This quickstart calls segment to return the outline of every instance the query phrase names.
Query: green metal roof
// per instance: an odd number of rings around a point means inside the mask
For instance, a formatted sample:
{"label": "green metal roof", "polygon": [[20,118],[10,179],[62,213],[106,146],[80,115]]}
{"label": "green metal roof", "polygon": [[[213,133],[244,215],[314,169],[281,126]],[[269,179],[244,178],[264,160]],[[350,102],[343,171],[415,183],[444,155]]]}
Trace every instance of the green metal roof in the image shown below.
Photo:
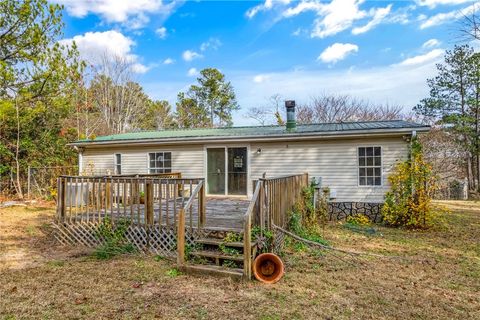
{"label": "green metal roof", "polygon": [[393,120],[389,121],[382,121],[327,123],[297,125],[296,131],[288,132],[284,126],[253,126],[233,127],[211,128],[183,129],[148,131],[143,131],[96,137],[95,139],[86,139],[77,141],[72,144],[86,144],[100,142],[115,142],[126,141],[149,140],[174,140],[179,139],[183,140],[203,138],[229,138],[236,137],[240,138],[245,137],[267,137],[271,136],[280,137],[296,136],[317,134],[321,136],[322,134],[347,133],[351,131],[368,133],[370,131],[378,130],[395,132],[404,129],[409,129],[421,131],[425,131],[430,128],[424,125],[400,120]]}

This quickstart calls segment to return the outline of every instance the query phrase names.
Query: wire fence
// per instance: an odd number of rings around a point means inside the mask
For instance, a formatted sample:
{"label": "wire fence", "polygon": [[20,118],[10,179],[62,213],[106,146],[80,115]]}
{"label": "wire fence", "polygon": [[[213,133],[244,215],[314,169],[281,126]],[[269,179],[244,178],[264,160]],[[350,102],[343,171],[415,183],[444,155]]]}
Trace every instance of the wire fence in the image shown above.
{"label": "wire fence", "polygon": [[0,178],[0,195],[4,197],[14,197],[19,196],[20,192],[19,189],[21,189],[21,193],[28,199],[47,199],[47,200],[56,198],[57,189],[57,177],[63,175],[76,175],[78,172],[78,166],[51,166],[37,167],[29,166],[27,169],[25,174],[20,174],[19,185],[17,183],[17,176],[15,172],[11,171],[3,174]]}

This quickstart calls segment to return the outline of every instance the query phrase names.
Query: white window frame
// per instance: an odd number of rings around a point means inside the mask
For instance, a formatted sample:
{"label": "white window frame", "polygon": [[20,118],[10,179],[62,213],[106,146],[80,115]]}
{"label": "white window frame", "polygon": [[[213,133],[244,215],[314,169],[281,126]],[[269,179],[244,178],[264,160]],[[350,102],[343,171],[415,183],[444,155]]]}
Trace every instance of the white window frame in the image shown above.
{"label": "white window frame", "polygon": [[[173,172],[173,153],[170,151],[155,151],[151,152],[148,152],[147,155],[147,173],[150,174],[154,174],[158,172],[151,172],[151,170],[155,170],[162,169],[165,173],[165,169],[169,169],[170,171],[166,173],[170,173]],[[168,153],[170,154],[170,160],[171,164],[170,167],[165,167],[164,165],[162,168],[156,167],[151,167],[150,164],[150,156],[151,154],[155,154],[155,158],[156,158],[156,154],[158,154],[161,153],[163,154],[163,165],[165,164],[165,154]]]}
{"label": "white window frame", "polygon": [[[121,175],[123,171],[123,165],[122,167],[123,157],[121,153],[114,153],[114,174],[117,175]],[[118,159],[117,156],[120,156],[120,163],[117,162]],[[120,174],[118,171],[118,166],[120,166]]]}
{"label": "white window frame", "polygon": [[[357,170],[357,185],[358,187],[367,188],[379,188],[384,186],[383,171],[383,147],[379,145],[359,145],[361,146],[357,146],[357,154],[356,158]],[[380,148],[380,165],[367,166],[367,165],[362,166],[361,167],[359,162],[360,156],[360,148]],[[371,185],[366,184],[361,186],[360,181],[360,169],[362,168],[380,168],[380,184],[378,185],[375,184]]]}

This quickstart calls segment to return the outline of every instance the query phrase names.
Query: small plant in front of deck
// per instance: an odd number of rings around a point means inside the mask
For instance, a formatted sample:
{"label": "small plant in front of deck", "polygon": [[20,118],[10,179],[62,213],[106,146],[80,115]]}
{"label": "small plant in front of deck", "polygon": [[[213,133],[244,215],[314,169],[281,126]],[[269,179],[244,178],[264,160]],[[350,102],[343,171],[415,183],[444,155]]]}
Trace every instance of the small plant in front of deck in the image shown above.
{"label": "small plant in front of deck", "polygon": [[126,237],[126,232],[130,224],[130,221],[125,219],[120,219],[117,223],[113,224],[110,218],[106,217],[98,227],[97,231],[97,235],[103,242],[100,246],[96,248],[94,254],[97,259],[108,259],[119,254],[132,253],[136,251],[135,247],[130,243]]}
{"label": "small plant in front of deck", "polygon": [[176,268],[172,268],[172,269],[167,270],[166,275],[172,278],[178,277],[179,276],[183,274]]}
{"label": "small plant in front of deck", "polygon": [[263,253],[272,252],[273,250],[273,233],[271,230],[267,230],[263,229],[259,226],[256,226],[252,228],[252,237],[253,241],[257,243],[257,248],[258,246],[259,253]]}
{"label": "small plant in front of deck", "polygon": [[228,243],[237,242],[242,242],[243,240],[243,236],[239,233],[232,232],[228,232],[224,238],[222,243],[218,246],[219,248],[224,254],[229,255],[237,256],[240,255],[240,250],[234,248],[228,247]]}
{"label": "small plant in front of deck", "polygon": [[410,155],[408,160],[398,163],[392,173],[388,178],[392,189],[387,193],[382,211],[384,222],[388,225],[397,227],[418,228],[424,229],[430,227],[433,223],[435,216],[431,203],[432,196],[435,189],[436,181],[431,165],[424,160],[421,143],[416,138],[412,138]]}

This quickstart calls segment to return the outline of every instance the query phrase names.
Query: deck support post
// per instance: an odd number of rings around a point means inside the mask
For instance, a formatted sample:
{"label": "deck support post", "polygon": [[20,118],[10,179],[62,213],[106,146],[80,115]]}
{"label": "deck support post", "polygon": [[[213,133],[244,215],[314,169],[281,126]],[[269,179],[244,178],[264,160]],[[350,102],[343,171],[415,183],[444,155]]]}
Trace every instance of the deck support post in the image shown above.
{"label": "deck support post", "polygon": [[243,250],[244,258],[243,269],[244,277],[246,280],[250,280],[252,275],[252,271],[251,242],[251,215],[249,214],[246,218],[246,219],[244,227],[244,246]]}
{"label": "deck support post", "polygon": [[185,211],[182,207],[179,211],[178,219],[177,240],[177,264],[179,268],[180,268],[184,267],[185,263]]}

